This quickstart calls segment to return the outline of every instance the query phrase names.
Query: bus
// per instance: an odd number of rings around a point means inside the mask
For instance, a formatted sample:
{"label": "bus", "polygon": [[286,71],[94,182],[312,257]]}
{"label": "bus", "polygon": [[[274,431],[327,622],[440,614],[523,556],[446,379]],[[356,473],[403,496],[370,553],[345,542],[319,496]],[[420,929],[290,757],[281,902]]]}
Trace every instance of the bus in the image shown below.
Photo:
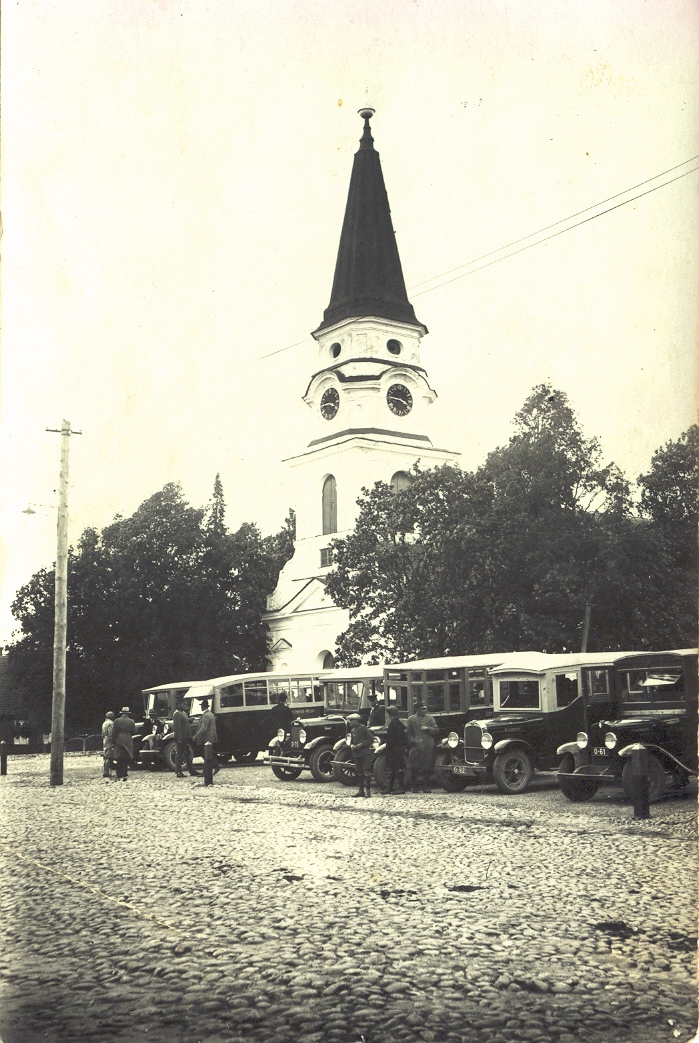
{"label": "bus", "polygon": [[270,721],[270,712],[283,692],[287,695],[289,707],[300,717],[314,716],[322,711],[325,693],[320,679],[329,671],[294,673],[285,671],[227,675],[203,681],[169,683],[143,690],[145,716],[155,723],[151,735],[145,736],[141,744],[141,759],[147,767],[156,768],[164,764],[171,770],[175,771],[175,744],[171,718],[178,701],[183,698],[189,716],[195,721],[202,714],[202,701],[206,698],[216,718],[218,738],[215,750],[219,760],[225,763],[233,758],[239,763],[252,763],[277,731]]}

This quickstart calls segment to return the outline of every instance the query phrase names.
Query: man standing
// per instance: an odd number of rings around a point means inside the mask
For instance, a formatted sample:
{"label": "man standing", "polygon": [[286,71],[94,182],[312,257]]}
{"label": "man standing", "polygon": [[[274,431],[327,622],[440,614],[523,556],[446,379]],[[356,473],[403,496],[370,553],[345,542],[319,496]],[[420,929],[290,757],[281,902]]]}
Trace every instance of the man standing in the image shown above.
{"label": "man standing", "polygon": [[103,777],[109,779],[111,776],[111,763],[113,752],[113,741],[112,736],[115,714],[109,710],[106,714],[102,727],[103,755]]}
{"label": "man standing", "polygon": [[368,727],[382,727],[386,724],[385,717],[385,710],[383,705],[377,702],[377,695],[372,691],[368,696],[368,700],[370,705],[370,711],[367,723]]}
{"label": "man standing", "polygon": [[409,746],[408,765],[406,773],[406,789],[409,784],[414,792],[418,792],[418,785],[422,786],[422,791],[426,793],[431,792],[427,784],[433,768],[435,753],[435,740],[439,731],[438,727],[433,717],[427,714],[427,706],[423,703],[418,703],[415,708],[417,712],[407,720],[407,735]]}
{"label": "man standing", "polygon": [[133,757],[133,742],[132,737],[135,732],[135,722],[130,716],[129,707],[123,707],[120,716],[114,723],[112,733],[112,738],[116,763],[116,776],[118,781],[126,781],[128,776],[128,763]]}
{"label": "man standing", "polygon": [[206,742],[211,742],[214,765],[214,773],[218,771],[218,761],[213,751],[213,747],[217,740],[217,733],[215,717],[209,708],[209,703],[207,699],[201,699],[202,712],[197,729],[193,737],[194,744],[201,746],[204,754],[203,748]]}
{"label": "man standing", "polygon": [[273,729],[272,737],[281,729],[288,732],[295,717],[294,713],[288,705],[288,696],[286,692],[280,692],[277,703],[270,712],[269,717],[270,725]]}
{"label": "man standing", "polygon": [[401,794],[405,792],[403,781],[405,766],[405,754],[407,746],[406,728],[398,715],[398,707],[393,706],[388,708],[389,722],[386,737],[386,770],[388,774],[388,786],[385,792],[390,793],[394,792],[394,783],[396,786],[395,792]]}
{"label": "man standing", "polygon": [[371,774],[373,755],[373,742],[374,736],[363,722],[360,714],[354,713],[347,716],[347,723],[351,726],[350,747],[353,755],[358,785],[358,790],[352,797],[371,797]]}
{"label": "man standing", "polygon": [[184,778],[185,776],[182,770],[183,762],[186,762],[189,774],[193,776],[198,774],[193,767],[191,746],[192,732],[191,723],[187,714],[185,700],[180,699],[173,715],[173,728],[176,745],[175,765],[177,778]]}

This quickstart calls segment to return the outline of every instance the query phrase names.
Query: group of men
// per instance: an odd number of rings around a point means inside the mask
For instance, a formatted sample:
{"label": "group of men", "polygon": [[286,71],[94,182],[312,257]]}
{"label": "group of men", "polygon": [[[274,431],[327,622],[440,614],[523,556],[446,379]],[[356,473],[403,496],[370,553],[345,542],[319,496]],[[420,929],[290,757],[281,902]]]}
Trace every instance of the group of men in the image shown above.
{"label": "group of men", "polygon": [[[192,761],[192,745],[203,746],[209,741],[212,745],[217,741],[216,718],[209,708],[208,699],[201,700],[202,713],[195,731],[187,713],[187,705],[185,700],[180,700],[173,715],[173,728],[176,747],[175,765],[176,769],[176,778],[185,778],[183,767],[186,765],[190,775],[195,776],[201,774],[194,767]],[[103,757],[103,778],[111,778],[111,769],[114,764],[117,781],[126,781],[128,777],[128,767],[134,756],[133,738],[136,728],[128,707],[123,707],[117,719],[112,711],[107,712],[102,727]],[[214,772],[218,768],[215,761]]]}
{"label": "group of men", "polygon": [[[387,711],[389,722],[386,735],[386,767],[388,775],[388,785],[384,793],[403,794],[410,789],[414,792],[430,792],[428,784],[434,765],[436,748],[435,743],[439,730],[434,718],[428,714],[425,703],[418,703],[415,708],[415,714],[409,717],[406,725],[400,720],[398,707],[389,707]],[[373,744],[375,736],[370,730],[370,726],[385,723],[375,711],[383,712],[383,708],[374,702],[366,725],[360,713],[350,714],[347,719],[351,728],[350,745],[353,755],[358,785],[358,790],[353,797],[371,797],[371,783],[373,768]]]}

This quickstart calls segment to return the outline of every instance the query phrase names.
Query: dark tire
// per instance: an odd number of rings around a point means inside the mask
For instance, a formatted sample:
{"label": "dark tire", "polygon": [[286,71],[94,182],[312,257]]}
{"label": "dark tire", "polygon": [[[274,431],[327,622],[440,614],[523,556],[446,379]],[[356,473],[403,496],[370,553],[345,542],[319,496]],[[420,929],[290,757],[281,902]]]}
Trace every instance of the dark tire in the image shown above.
{"label": "dark tire", "polygon": [[333,773],[335,780],[348,787],[356,785],[356,777],[353,757],[349,747],[343,745],[340,749],[334,752],[334,760],[342,762],[341,764],[335,763],[333,766]]}
{"label": "dark tire", "polygon": [[[660,760],[650,753],[648,759],[649,787],[649,803],[654,803],[660,800],[666,793],[666,778],[665,769]],[[632,772],[632,762],[630,756],[622,769],[622,785],[624,792],[630,800],[634,798],[634,778]]]}
{"label": "dark tire", "polygon": [[532,763],[527,753],[523,749],[516,748],[503,751],[495,759],[493,770],[493,775],[497,786],[500,792],[508,794],[519,794],[526,791],[530,783],[533,773]]}
{"label": "dark tire", "polygon": [[387,792],[389,781],[389,776],[386,764],[386,756],[385,752],[381,752],[375,759],[373,767],[373,775],[377,788],[382,792]]}
{"label": "dark tire", "polygon": [[301,768],[289,767],[282,765],[272,765],[272,770],[276,777],[282,781],[292,781],[298,778],[301,774],[302,770]]}
{"label": "dark tire", "polygon": [[233,756],[233,754],[229,752],[223,753],[217,751],[216,755],[220,763],[223,764],[229,763]]}
{"label": "dark tire", "polygon": [[334,755],[332,746],[324,744],[313,749],[309,759],[309,765],[311,773],[314,779],[319,782],[331,782],[334,778],[333,763]]}
{"label": "dark tire", "polygon": [[[593,780],[585,779],[574,780],[569,778],[563,778],[559,775],[558,782],[561,793],[572,802],[582,802],[592,799],[599,787],[598,783]],[[575,770],[575,761],[572,754],[565,754],[562,758],[558,772],[571,773]]]}
{"label": "dark tire", "polygon": [[259,752],[257,749],[243,750],[235,749],[232,755],[237,763],[246,764],[253,763],[257,758]]}
{"label": "dark tire", "polygon": [[[169,770],[176,772],[176,767],[175,759],[176,757],[176,743],[172,740],[163,748],[163,756],[165,764]],[[194,754],[191,744],[188,744],[189,748],[190,762]],[[186,761],[183,765],[183,769],[187,771],[187,764]]]}
{"label": "dark tire", "polygon": [[444,765],[448,765],[453,763],[453,755],[451,750],[439,750],[436,757],[434,771],[435,778],[439,785],[447,792],[461,792],[466,789],[469,780],[465,777],[454,775],[454,772],[442,770]]}

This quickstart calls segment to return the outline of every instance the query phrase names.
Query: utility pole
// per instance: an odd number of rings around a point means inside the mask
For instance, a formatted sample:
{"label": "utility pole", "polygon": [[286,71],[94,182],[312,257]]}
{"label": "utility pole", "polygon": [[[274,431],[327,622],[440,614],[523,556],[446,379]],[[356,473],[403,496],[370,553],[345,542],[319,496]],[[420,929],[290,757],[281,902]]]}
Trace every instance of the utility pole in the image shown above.
{"label": "utility pole", "polygon": [[50,786],[59,786],[63,784],[65,697],[67,614],[68,518],[69,442],[71,434],[82,434],[78,431],[71,431],[70,422],[63,419],[61,429],[45,429],[51,433],[61,433],[61,444],[57,532],[57,552],[55,572],[55,608],[52,715],[50,770]]}

